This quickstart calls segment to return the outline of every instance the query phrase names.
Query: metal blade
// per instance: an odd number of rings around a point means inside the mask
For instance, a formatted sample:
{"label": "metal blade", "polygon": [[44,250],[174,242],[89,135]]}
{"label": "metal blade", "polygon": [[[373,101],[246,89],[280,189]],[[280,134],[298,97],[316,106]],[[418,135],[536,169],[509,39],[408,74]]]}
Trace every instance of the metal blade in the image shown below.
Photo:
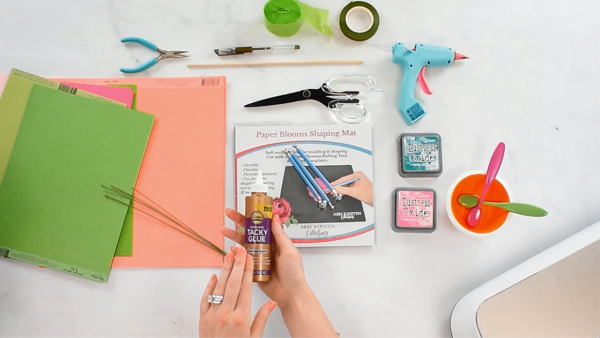
{"label": "metal blade", "polygon": [[235,48],[223,48],[219,49],[214,49],[215,54],[219,56],[235,55]]}
{"label": "metal blade", "polygon": [[244,107],[254,107],[269,106],[289,103],[299,101],[306,99],[302,94],[305,91],[300,91],[296,92],[283,95],[273,97],[261,100],[245,105]]}

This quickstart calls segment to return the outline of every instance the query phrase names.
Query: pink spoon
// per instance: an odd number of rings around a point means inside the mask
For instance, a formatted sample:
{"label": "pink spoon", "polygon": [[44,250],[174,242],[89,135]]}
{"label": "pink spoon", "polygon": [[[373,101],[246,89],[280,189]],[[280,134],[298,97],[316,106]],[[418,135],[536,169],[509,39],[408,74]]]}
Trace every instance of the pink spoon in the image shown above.
{"label": "pink spoon", "polygon": [[486,174],[485,182],[484,187],[478,202],[476,206],[472,208],[468,216],[467,223],[472,228],[476,226],[480,222],[481,218],[481,206],[487,191],[493,182],[500,168],[503,158],[505,150],[505,144],[501,141],[496,148],[491,158]]}

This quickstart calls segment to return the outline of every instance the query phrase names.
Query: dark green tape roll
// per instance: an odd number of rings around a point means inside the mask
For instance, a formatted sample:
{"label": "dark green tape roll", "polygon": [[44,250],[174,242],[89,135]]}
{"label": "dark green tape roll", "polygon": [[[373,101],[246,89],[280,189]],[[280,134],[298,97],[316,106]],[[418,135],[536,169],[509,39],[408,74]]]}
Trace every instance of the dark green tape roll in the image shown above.
{"label": "dark green tape roll", "polygon": [[[355,41],[364,41],[369,39],[374,36],[378,29],[380,21],[379,16],[377,11],[371,4],[361,1],[355,1],[350,3],[344,7],[340,14],[339,22],[342,33],[347,37]],[[346,19],[349,13],[352,9],[357,10],[365,10],[371,13],[373,18],[373,22],[370,28],[363,32],[356,32],[350,29],[347,24]]]}

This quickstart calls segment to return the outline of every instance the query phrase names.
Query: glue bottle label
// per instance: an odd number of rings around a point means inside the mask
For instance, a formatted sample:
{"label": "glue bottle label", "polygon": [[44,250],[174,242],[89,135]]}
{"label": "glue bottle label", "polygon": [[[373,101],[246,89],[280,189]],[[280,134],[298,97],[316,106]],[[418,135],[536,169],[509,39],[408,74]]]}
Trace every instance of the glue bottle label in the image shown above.
{"label": "glue bottle label", "polygon": [[266,276],[271,274],[271,229],[272,205],[252,205],[253,211],[245,219],[245,245],[249,254],[253,257],[254,271],[254,276]]}

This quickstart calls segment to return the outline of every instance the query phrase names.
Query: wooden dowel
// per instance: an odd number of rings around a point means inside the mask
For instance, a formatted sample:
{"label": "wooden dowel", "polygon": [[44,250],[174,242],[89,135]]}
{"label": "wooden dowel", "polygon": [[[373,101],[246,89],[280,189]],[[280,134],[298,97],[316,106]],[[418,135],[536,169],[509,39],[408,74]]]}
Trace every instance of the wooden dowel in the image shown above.
{"label": "wooden dowel", "polygon": [[189,64],[187,68],[196,68],[219,67],[232,67],[255,66],[278,66],[301,65],[361,65],[363,62],[363,60],[312,60],[308,61],[300,61],[266,62],[253,62],[231,63],[222,63],[200,64]]}

